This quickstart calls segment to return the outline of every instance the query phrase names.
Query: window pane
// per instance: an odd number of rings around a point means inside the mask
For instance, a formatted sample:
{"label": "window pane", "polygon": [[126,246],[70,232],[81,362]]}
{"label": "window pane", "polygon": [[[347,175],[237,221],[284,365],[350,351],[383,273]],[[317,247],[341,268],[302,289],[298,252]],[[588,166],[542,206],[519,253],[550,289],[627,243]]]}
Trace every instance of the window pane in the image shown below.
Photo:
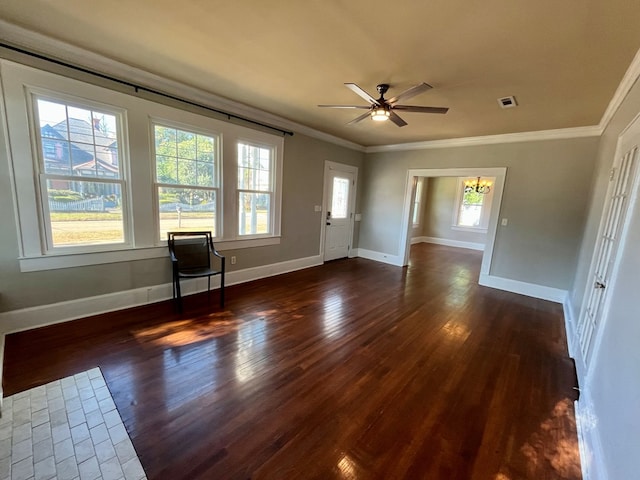
{"label": "window pane", "polygon": [[184,188],[170,188],[160,187],[158,191],[160,219],[160,240],[166,239],[168,231],[179,231],[198,230],[211,231],[213,236],[217,236],[216,227],[216,190],[203,190]]}
{"label": "window pane", "polygon": [[185,159],[195,159],[197,150],[196,143],[196,134],[179,130],[177,132],[177,142],[178,157]]}
{"label": "window pane", "polygon": [[461,206],[458,224],[460,226],[476,227],[480,225],[480,222],[482,210],[482,205],[463,205]]}
{"label": "window pane", "polygon": [[348,210],[349,179],[346,178],[334,177],[333,184],[332,196],[331,217],[335,219],[342,219],[347,218]]}
{"label": "window pane", "polygon": [[113,178],[120,178],[118,154],[117,116],[85,108],[68,106],[63,103],[38,99],[36,103],[39,118],[44,168],[45,173]]}
{"label": "window pane", "polygon": [[270,194],[239,192],[239,235],[250,235],[270,233],[270,220],[271,216],[270,201]]}
{"label": "window pane", "polygon": [[157,155],[156,158],[156,173],[157,181],[162,183],[173,184],[178,183],[177,162],[176,157],[168,157]]}
{"label": "window pane", "polygon": [[155,135],[156,159],[156,178],[158,182],[195,186],[216,187],[218,182],[216,164],[215,137],[202,135],[187,131],[157,125],[154,127]]}
{"label": "window pane", "polygon": [[246,190],[271,191],[271,162],[272,150],[247,144],[238,143],[238,188]]}
{"label": "window pane", "polygon": [[121,206],[122,202],[121,188],[120,184],[104,183],[85,181],[47,180],[47,193],[53,246],[74,246],[124,242],[124,226]]}

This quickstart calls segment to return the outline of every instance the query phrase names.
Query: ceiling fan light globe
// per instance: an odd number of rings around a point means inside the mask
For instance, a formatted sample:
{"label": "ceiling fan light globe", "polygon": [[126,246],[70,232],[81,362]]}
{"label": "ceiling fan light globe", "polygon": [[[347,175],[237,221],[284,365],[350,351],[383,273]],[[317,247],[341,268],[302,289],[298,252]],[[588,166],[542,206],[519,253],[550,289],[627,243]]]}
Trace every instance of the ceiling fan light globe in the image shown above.
{"label": "ceiling fan light globe", "polygon": [[371,111],[371,116],[372,120],[377,121],[387,121],[390,115],[389,111],[388,111],[383,108],[378,108]]}

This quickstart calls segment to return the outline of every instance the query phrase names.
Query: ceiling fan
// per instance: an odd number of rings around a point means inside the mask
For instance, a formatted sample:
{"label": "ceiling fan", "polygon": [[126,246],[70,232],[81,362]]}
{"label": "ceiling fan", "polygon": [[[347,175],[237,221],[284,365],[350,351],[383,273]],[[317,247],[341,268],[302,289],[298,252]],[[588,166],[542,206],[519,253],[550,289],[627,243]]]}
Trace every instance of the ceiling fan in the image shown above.
{"label": "ceiling fan", "polygon": [[360,87],[354,83],[344,83],[345,86],[364,99],[369,102],[369,106],[359,105],[318,105],[318,107],[329,108],[358,109],[365,109],[369,111],[349,122],[348,125],[354,124],[363,120],[369,116],[376,121],[381,121],[390,120],[399,127],[407,125],[405,121],[395,113],[395,111],[443,114],[449,110],[445,107],[436,107],[420,106],[400,105],[396,103],[401,100],[410,98],[432,88],[429,84],[423,82],[411,88],[388,100],[384,98],[384,94],[389,90],[389,84],[380,84],[376,87],[380,96],[377,100]]}

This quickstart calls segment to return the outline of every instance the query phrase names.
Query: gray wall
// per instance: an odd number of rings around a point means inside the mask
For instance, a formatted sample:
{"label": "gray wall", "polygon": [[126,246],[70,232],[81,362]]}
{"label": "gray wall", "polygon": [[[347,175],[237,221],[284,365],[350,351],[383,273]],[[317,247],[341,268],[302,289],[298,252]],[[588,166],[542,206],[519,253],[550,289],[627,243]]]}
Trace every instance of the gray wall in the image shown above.
{"label": "gray wall", "polygon": [[509,219],[509,227],[499,227],[490,273],[496,276],[561,289],[569,289],[572,284],[589,201],[591,183],[598,144],[598,137],[550,140],[479,146],[442,148],[410,151],[373,153],[367,155],[364,182],[366,188],[362,200],[363,220],[360,227],[359,247],[365,249],[392,255],[399,255],[403,203],[408,169],[427,168],[458,168],[507,167],[506,181],[500,216]]}
{"label": "gray wall", "polygon": [[[0,204],[4,205],[0,210],[0,245],[0,312],[146,287],[171,282],[169,259],[154,259],[34,272],[20,273],[18,261],[18,233],[13,212],[14,206],[7,154],[3,144],[0,153]],[[362,153],[299,134],[285,138],[283,166],[282,238],[279,245],[225,251],[226,256],[237,255],[238,261],[236,265],[227,264],[230,271],[318,255],[320,246],[321,213],[314,212],[314,205],[322,205],[324,165],[325,160],[357,166],[361,177],[363,158]],[[361,204],[357,198],[357,208]]]}
{"label": "gray wall", "polygon": [[422,234],[424,236],[450,240],[485,244],[486,233],[453,229],[453,213],[457,205],[458,181],[458,177],[433,177],[425,179],[428,186],[426,193],[425,205]]}
{"label": "gray wall", "polygon": [[[619,273],[616,281],[609,284],[610,312],[598,327],[600,331],[596,333],[602,340],[596,344],[589,376],[582,372],[581,387],[585,394],[582,402],[589,414],[590,423],[594,426],[603,455],[595,460],[605,466],[602,478],[619,479],[636,478],[640,469],[640,416],[637,409],[640,404],[640,325],[637,306],[638,286],[640,278],[640,205],[637,196],[630,220],[626,247],[621,252]],[[610,171],[614,158],[618,137],[623,130],[640,113],[640,85],[636,82],[602,135],[596,167],[596,175],[592,187],[592,196],[573,289],[570,293],[570,306],[574,323],[579,318],[585,299],[585,290],[593,281],[587,277],[595,246],[597,233],[604,206]]]}

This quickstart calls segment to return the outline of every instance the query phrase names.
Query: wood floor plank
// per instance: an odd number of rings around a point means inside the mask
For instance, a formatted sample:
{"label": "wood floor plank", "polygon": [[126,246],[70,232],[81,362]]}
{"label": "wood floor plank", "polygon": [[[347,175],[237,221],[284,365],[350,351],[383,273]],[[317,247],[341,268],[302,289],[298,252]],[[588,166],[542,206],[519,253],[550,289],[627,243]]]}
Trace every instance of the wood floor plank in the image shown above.
{"label": "wood floor plank", "polygon": [[204,295],[186,297],[184,314],[176,314],[169,301],[10,335],[6,337],[3,386],[6,396],[99,365],[149,479],[298,479],[401,479],[576,480],[581,478],[573,406],[573,370],[567,351],[561,305],[478,286],[481,252],[420,243],[412,247],[410,265],[403,269],[358,258],[334,261],[318,267],[227,288],[226,310],[218,311],[214,293],[210,304]]}

